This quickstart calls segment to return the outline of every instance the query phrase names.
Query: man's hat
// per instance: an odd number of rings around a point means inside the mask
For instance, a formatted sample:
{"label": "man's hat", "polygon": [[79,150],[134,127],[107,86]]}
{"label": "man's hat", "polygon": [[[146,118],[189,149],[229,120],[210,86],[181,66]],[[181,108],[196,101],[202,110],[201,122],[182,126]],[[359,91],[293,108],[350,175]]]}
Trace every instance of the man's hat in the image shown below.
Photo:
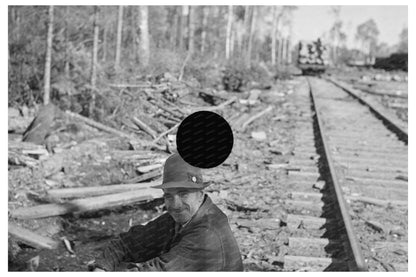
{"label": "man's hat", "polygon": [[202,173],[200,168],[192,166],[183,160],[181,156],[177,153],[170,156],[166,161],[164,167],[163,177],[163,181],[161,185],[153,186],[151,187],[156,188],[164,189],[171,188],[187,188],[202,189],[208,186],[203,184]]}

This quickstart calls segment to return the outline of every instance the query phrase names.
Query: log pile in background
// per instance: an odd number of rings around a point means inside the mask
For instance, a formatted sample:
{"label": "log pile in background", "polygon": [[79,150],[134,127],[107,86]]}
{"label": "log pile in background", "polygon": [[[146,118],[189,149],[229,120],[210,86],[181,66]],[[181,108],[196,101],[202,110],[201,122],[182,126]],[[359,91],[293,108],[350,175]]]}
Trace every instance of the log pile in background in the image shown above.
{"label": "log pile in background", "polygon": [[301,64],[308,64],[327,65],[328,63],[327,48],[322,43],[320,39],[316,41],[309,42],[301,41],[299,44],[299,50],[298,63]]}

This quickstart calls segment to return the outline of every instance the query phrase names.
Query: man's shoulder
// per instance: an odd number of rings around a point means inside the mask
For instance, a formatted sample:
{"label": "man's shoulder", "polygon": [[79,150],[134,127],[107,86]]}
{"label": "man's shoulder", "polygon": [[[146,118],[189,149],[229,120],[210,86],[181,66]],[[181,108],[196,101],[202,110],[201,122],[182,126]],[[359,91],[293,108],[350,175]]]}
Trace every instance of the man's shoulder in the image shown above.
{"label": "man's shoulder", "polygon": [[215,230],[220,229],[221,229],[225,226],[229,226],[227,217],[216,204],[212,203],[210,203],[210,204],[205,210],[201,217],[199,218],[198,223],[199,226],[204,227]]}

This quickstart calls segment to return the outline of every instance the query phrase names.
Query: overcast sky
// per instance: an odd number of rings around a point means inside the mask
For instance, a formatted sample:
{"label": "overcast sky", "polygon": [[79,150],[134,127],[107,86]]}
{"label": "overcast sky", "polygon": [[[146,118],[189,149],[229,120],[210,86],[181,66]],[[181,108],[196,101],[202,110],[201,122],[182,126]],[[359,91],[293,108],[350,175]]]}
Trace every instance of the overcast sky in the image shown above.
{"label": "overcast sky", "polygon": [[[379,42],[385,42],[391,45],[398,42],[400,32],[402,31],[403,27],[408,26],[408,13],[407,6],[341,6],[340,18],[343,22],[343,29],[347,36],[347,42],[349,47],[354,46],[355,36],[357,26],[371,18],[376,22],[379,30]],[[298,6],[297,10],[293,12],[293,37],[295,42],[301,39],[308,40],[315,39],[330,29],[334,21],[334,16],[330,11],[330,6]]]}

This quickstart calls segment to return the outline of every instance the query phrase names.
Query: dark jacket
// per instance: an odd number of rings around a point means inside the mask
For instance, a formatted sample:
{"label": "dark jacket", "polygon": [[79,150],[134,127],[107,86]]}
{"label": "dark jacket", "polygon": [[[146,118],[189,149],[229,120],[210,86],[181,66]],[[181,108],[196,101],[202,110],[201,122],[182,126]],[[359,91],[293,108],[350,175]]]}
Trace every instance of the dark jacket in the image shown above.
{"label": "dark jacket", "polygon": [[114,271],[120,262],[129,262],[140,263],[137,268],[141,271],[242,271],[243,267],[240,252],[236,241],[231,231],[226,215],[213,203],[209,197],[205,196],[204,202],[191,220],[185,227],[181,228],[167,212],[145,225],[132,226],[128,232],[120,234],[118,238],[110,242],[110,245],[103,250],[100,256],[96,258],[96,266],[109,271]]}

